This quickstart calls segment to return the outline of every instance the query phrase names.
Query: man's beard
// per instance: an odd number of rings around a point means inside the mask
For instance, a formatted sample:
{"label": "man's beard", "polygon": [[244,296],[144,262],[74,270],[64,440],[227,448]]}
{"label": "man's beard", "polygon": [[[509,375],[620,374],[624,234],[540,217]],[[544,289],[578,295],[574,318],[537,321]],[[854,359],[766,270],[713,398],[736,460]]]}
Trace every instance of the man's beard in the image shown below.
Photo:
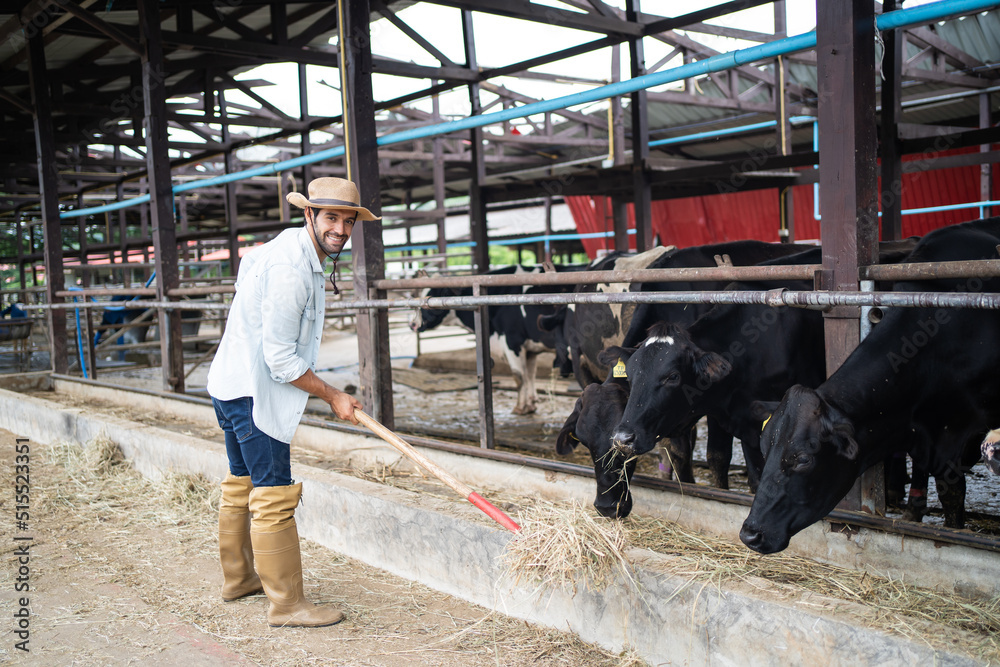
{"label": "man's beard", "polygon": [[336,254],[338,256],[347,240],[345,237],[339,247],[332,246],[326,242],[325,237],[326,236],[319,233],[315,217],[312,218],[312,227],[317,243],[322,251],[329,257],[333,258]]}

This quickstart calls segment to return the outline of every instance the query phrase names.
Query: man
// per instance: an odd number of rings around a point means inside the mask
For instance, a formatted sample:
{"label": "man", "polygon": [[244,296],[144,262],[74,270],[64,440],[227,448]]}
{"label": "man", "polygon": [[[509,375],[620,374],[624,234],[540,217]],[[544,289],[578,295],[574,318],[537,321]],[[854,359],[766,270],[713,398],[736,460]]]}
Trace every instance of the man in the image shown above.
{"label": "man", "polygon": [[313,605],[304,598],[298,537],[293,513],[301,497],[302,483],[294,484],[290,474],[290,443],[310,394],[325,400],[337,417],[358,424],[353,412],[362,405],[353,397],[327,384],[315,374],[325,312],[323,258],[337,259],[357,221],[380,219],[359,204],[361,198],[353,182],[338,178],[318,178],[309,183],[308,198],[299,193],[289,193],[287,201],[305,210],[305,226],[283,231],[276,238],[249,253],[241,263],[225,333],[209,372],[207,388],[224,432],[230,472],[222,484],[219,523],[220,558],[224,575],[222,598],[229,602],[264,590],[270,602],[266,620],[273,627],[323,627],[343,620],[341,611]]}

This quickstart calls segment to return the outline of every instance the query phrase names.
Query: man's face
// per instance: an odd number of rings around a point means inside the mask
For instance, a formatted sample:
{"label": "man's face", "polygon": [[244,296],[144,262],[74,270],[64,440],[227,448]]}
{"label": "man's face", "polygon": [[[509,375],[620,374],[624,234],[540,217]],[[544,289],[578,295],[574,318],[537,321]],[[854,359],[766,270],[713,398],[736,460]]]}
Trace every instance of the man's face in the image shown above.
{"label": "man's face", "polygon": [[306,209],[309,232],[317,248],[317,252],[322,260],[324,253],[329,256],[335,255],[341,251],[351,235],[357,216],[357,212],[349,209]]}

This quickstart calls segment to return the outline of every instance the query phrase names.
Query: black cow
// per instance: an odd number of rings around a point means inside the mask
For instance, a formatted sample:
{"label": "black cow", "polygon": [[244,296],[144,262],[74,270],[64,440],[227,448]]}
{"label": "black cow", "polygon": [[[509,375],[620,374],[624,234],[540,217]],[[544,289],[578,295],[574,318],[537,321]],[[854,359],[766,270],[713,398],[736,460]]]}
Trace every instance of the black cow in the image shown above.
{"label": "black cow", "polygon": [[593,460],[597,490],[594,506],[605,518],[627,517],[632,508],[632,497],[628,485],[636,466],[636,457],[621,457],[619,452],[610,447],[610,426],[617,423],[624,411],[628,398],[628,380],[610,375],[604,383],[593,383],[586,386],[557,438],[556,449],[559,454],[568,455],[580,442],[588,449]]}
{"label": "black cow", "polygon": [[[1000,311],[940,308],[892,308],[835,373],[815,390],[796,385],[789,389],[766,424],[761,440],[766,462],[757,494],[739,536],[746,546],[763,554],[784,550],[793,535],[828,514],[845,495],[862,472],[903,444],[907,447],[914,463],[936,475],[947,526],[960,527],[964,522],[965,479],[960,462],[968,444],[980,442],[989,425],[1000,420],[1000,345]],[[938,229],[922,239],[907,262],[931,262],[996,258],[1000,234],[1000,217]],[[1000,279],[942,279],[933,281],[899,282],[894,289],[901,292],[932,291],[1000,291]]]}
{"label": "black cow", "polygon": [[[627,493],[627,487],[612,486],[624,460],[608,454],[611,447],[611,433],[622,413],[615,400],[620,396],[616,389],[591,390],[591,401],[580,401],[565,423],[557,449],[561,453],[567,453],[579,442],[587,446],[595,460],[595,475],[599,481],[595,508],[607,517],[628,516],[632,498],[618,495],[619,490]],[[726,255],[734,265],[750,265],[769,259],[803,252],[813,246],[771,244],[755,241],[741,241],[676,250],[664,253],[647,268],[712,267]],[[589,327],[568,320],[566,337],[572,349],[576,344],[580,351],[600,349],[600,338],[595,334],[611,329],[603,325],[610,322],[630,331],[634,328],[635,316],[650,317],[659,316],[671,321],[687,324],[709,309],[708,305],[656,304],[655,308],[645,305],[638,305],[631,321],[614,320],[610,309],[602,315],[600,310],[590,311],[595,315]],[[713,485],[728,489],[728,470],[732,449],[732,436],[710,418],[708,425],[708,459]],[[680,481],[692,483],[694,479],[691,462],[694,438],[692,429],[681,432],[659,434],[672,436],[668,448],[671,464]],[[711,282],[648,283],[637,285],[633,289],[649,290],[651,285],[663,291],[725,289],[729,282]],[[602,413],[606,419],[599,421],[587,418],[589,406],[602,404],[598,398],[602,396],[607,404]],[[608,362],[598,358],[587,362],[590,367],[608,374]],[[586,435],[580,433],[579,422],[587,422]],[[595,337],[598,343],[581,341],[587,335]],[[604,476],[610,480],[609,485],[602,482]]]}
{"label": "black cow", "polygon": [[[537,325],[538,317],[553,314],[553,306],[490,306],[489,320],[491,355],[496,358],[504,358],[510,366],[518,393],[514,414],[527,414],[535,412],[537,399],[535,384],[538,354],[547,351],[556,351],[555,366],[568,376],[569,365],[565,345],[561,343],[553,333],[540,330]],[[417,309],[410,323],[411,330],[422,332],[436,327],[449,319],[471,331],[474,331],[474,315],[472,310]],[[570,287],[554,286],[521,287],[517,286],[488,287],[488,294],[541,294],[567,291]],[[472,288],[432,288],[424,295],[429,297],[468,296],[472,294]],[[543,269],[539,267],[510,266],[490,271],[488,275],[507,275],[517,273],[540,273]],[[568,270],[580,270],[574,266]]]}

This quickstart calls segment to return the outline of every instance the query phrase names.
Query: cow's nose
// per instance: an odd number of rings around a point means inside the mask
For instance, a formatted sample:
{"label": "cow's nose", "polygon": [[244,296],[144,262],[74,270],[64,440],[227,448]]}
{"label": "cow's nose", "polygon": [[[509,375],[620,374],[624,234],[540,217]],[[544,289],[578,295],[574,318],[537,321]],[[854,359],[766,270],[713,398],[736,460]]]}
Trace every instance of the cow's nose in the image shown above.
{"label": "cow's nose", "polygon": [[763,545],[763,534],[758,530],[749,526],[745,522],[739,534],[739,536],[742,542],[750,549],[757,550]]}
{"label": "cow's nose", "polygon": [[620,446],[631,447],[636,438],[635,433],[624,431],[616,431],[612,438],[613,444]]}

